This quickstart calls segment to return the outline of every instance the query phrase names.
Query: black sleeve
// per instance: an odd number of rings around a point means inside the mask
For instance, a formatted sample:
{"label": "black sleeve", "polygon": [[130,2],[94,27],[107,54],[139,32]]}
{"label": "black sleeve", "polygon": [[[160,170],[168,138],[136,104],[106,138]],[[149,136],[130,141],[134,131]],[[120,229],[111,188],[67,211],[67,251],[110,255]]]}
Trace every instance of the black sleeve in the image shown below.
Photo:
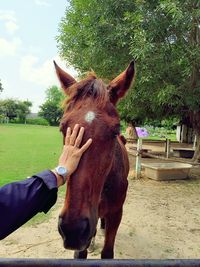
{"label": "black sleeve", "polygon": [[8,184],[0,188],[0,239],[4,238],[14,231],[30,219],[39,212],[43,212],[47,213],[50,208],[54,205],[57,199],[57,181],[55,176],[50,170],[46,170],[25,180]]}

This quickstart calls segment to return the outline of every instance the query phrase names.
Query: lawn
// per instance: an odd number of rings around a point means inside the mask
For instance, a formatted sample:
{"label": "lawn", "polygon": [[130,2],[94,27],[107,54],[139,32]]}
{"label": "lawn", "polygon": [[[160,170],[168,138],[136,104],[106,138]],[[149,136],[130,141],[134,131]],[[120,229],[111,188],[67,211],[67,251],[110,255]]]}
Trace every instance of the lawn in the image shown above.
{"label": "lawn", "polygon": [[62,147],[62,136],[60,132],[58,127],[42,126],[30,125],[4,124],[0,124],[0,186],[13,181],[20,180],[46,169],[52,168],[56,166]]}

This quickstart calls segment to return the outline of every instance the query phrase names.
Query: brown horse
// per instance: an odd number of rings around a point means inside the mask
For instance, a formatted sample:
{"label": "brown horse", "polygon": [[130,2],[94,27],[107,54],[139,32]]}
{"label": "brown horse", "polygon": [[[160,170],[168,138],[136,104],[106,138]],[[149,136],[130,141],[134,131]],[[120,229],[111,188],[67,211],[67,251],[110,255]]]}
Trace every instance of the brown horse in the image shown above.
{"label": "brown horse", "polygon": [[116,235],[122,216],[123,205],[126,195],[128,183],[127,178],[129,170],[129,165],[127,153],[124,145],[123,140],[120,136],[120,123],[118,114],[115,107],[118,100],[123,97],[130,86],[134,76],[134,62],[131,62],[127,69],[106,86],[101,79],[97,79],[93,73],[79,82],[65,72],[54,62],[57,74],[65,93],[68,97],[64,114],[62,119],[60,129],[65,137],[67,127],[72,127],[77,123],[85,128],[83,143],[89,138],[93,138],[93,143],[84,154],[75,173],[70,178],[67,183],[67,188],[64,206],[59,217],[58,229],[63,239],[65,249],[75,250],[74,258],[87,258],[87,249],[91,242],[92,237],[95,236],[97,223],[100,217],[105,224],[105,240],[103,249],[101,253],[101,258],[113,258],[114,254],[114,244]]}

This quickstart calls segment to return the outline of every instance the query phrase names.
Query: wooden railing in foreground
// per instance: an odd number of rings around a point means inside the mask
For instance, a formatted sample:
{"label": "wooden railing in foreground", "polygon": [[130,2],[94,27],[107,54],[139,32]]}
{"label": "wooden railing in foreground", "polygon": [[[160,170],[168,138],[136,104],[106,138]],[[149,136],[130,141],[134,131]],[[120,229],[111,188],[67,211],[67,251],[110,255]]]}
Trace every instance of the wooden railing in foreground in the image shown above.
{"label": "wooden railing in foreground", "polygon": [[140,260],[123,260],[119,259],[109,260],[87,260],[53,259],[25,259],[27,258],[22,259],[16,258],[18,259],[10,258],[0,258],[0,267],[57,267],[112,267],[167,267],[200,267],[200,259],[181,259],[163,260],[159,259],[153,260],[146,259]]}

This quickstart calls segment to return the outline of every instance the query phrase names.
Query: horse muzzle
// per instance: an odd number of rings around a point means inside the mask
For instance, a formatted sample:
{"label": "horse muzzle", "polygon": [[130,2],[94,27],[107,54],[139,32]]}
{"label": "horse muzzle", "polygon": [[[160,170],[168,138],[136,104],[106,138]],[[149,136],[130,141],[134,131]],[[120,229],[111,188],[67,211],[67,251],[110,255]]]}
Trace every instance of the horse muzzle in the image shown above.
{"label": "horse muzzle", "polygon": [[89,245],[92,237],[91,232],[90,224],[88,218],[84,218],[77,220],[79,221],[71,222],[65,221],[65,219],[61,217],[59,217],[58,226],[58,230],[63,240],[63,244],[66,249],[77,250],[82,250],[86,249]]}

